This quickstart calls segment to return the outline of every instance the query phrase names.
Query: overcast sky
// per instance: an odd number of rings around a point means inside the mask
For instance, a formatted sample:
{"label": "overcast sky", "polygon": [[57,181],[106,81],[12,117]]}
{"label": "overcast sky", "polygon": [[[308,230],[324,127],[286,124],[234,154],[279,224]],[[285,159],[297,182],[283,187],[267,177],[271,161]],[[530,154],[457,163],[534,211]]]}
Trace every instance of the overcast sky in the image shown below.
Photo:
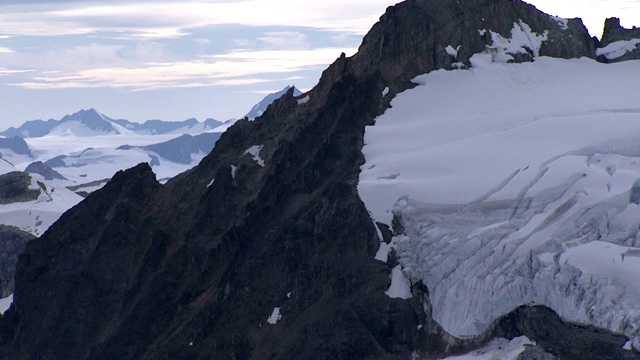
{"label": "overcast sky", "polygon": [[[395,0],[334,0],[316,1],[286,0],[134,0],[86,1],[0,0],[0,131],[33,119],[60,118],[69,113],[92,107],[111,117],[141,122],[149,119],[182,120],[192,117],[202,120],[211,117],[221,120],[243,116],[263,96],[291,84],[305,90],[316,84],[322,70],[343,52],[352,55],[367,31]],[[532,0],[533,4],[545,12],[562,17],[582,17],[592,35],[600,36],[605,17],[620,16],[623,26],[640,25],[640,0]]]}

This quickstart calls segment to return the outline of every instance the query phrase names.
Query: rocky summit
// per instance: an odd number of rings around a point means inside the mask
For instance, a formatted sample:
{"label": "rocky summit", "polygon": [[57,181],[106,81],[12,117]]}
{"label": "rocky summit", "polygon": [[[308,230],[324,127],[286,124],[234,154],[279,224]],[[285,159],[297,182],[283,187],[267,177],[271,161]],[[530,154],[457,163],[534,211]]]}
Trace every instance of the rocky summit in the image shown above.
{"label": "rocky summit", "polygon": [[[386,240],[403,230],[399,219],[394,228],[374,224],[357,191],[365,128],[387,109],[394,95],[416,85],[410,79],[437,69],[469,68],[472,55],[489,50],[506,55],[512,63],[531,61],[537,56],[565,58],[596,57],[596,44],[578,18],[561,22],[520,1],[494,0],[409,0],[389,8],[366,36],[356,56],[341,56],[324,72],[316,88],[296,97],[291,89],[254,121],[240,120],[223,134],[212,151],[198,166],[161,185],[146,163],[116,174],[110,182],[63,215],[43,236],[28,243],[16,269],[14,303],[0,320],[1,354],[8,359],[383,359],[436,358],[473,349],[498,336],[510,338],[525,335],[537,344],[526,354],[571,359],[639,358],[637,353],[621,350],[627,338],[600,329],[565,323],[551,309],[525,305],[502,318],[483,336],[464,340],[448,335],[431,317],[428,287],[414,283],[409,299],[387,297],[394,260],[385,263],[374,259],[380,244],[378,232]],[[539,47],[495,48],[490,32],[510,39],[515,23],[522,30],[546,35]]]}

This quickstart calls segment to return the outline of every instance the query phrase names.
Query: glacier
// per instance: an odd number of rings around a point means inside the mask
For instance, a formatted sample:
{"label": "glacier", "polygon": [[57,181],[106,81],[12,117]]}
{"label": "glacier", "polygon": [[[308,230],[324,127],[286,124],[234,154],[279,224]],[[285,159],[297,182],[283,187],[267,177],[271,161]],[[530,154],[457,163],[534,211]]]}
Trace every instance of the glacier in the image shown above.
{"label": "glacier", "polygon": [[[439,70],[415,78],[416,87],[395,96],[389,109],[365,130],[364,162],[357,188],[374,221],[392,225],[396,217],[403,230],[380,250],[391,249],[409,280],[427,285],[434,318],[450,335],[462,338],[481,336],[499,317],[524,304],[547,305],[568,321],[596,325],[628,336],[636,349],[640,349],[640,116],[639,60],[606,65],[587,58],[569,60],[540,57],[529,63],[507,64],[488,53],[473,55],[469,69]],[[386,259],[380,252],[375,258]]]}

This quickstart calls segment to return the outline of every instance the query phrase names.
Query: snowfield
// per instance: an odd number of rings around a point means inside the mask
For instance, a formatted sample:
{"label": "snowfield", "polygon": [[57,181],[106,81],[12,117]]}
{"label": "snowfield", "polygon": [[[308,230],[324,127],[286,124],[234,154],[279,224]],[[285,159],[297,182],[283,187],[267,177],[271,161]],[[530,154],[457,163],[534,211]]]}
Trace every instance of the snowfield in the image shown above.
{"label": "snowfield", "polygon": [[405,231],[391,242],[404,274],[413,282],[421,281],[428,287],[435,320],[457,338],[481,335],[497,318],[524,304],[544,304],[567,320],[603,327],[627,335],[636,349],[640,349],[640,119],[639,60],[604,65],[589,59],[568,60],[539,57],[534,63],[500,64],[492,54],[475,54],[469,70],[437,71],[415,78],[418,87],[401,93],[392,102],[392,106],[365,131],[365,161],[357,188],[373,219],[390,225],[394,214],[402,219]]}

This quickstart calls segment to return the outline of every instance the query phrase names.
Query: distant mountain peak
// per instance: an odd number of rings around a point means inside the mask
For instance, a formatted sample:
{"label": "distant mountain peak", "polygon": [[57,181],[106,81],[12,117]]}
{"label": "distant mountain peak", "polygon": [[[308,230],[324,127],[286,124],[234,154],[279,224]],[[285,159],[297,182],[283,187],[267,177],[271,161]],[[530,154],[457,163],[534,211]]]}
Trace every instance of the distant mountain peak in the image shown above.
{"label": "distant mountain peak", "polygon": [[259,102],[255,105],[252,108],[247,114],[246,117],[252,120],[262,115],[269,105],[279,98],[286,94],[293,87],[293,96],[299,96],[303,93],[294,86],[286,86],[285,88],[279,91],[271,93],[266,96]]}

